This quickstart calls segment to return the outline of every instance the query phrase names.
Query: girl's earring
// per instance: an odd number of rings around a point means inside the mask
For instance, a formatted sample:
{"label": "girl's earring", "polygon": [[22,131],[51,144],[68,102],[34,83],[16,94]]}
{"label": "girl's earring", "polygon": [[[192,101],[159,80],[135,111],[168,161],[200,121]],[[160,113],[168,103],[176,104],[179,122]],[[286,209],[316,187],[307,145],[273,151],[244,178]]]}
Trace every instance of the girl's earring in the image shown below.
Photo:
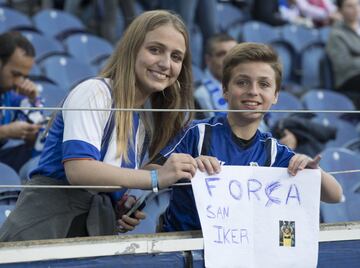
{"label": "girl's earring", "polygon": [[176,79],[176,84],[179,89],[181,89],[181,86],[179,81],[177,80]]}

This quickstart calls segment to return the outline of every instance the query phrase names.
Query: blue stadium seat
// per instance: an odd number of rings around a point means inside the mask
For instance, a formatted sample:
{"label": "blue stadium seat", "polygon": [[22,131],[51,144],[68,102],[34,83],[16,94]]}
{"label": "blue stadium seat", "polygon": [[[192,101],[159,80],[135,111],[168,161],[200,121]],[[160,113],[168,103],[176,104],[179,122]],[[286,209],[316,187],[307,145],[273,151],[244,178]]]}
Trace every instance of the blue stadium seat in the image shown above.
{"label": "blue stadium seat", "polygon": [[274,125],[277,121],[290,115],[292,113],[283,112],[271,113],[271,110],[303,110],[304,108],[301,102],[297,97],[290,93],[286,91],[282,91],[279,95],[278,102],[274,105],[272,106],[270,111],[266,116],[266,121],[268,126],[270,127],[274,126]]}
{"label": "blue stadium seat", "polygon": [[65,55],[66,53],[65,49],[61,43],[57,40],[51,37],[43,35],[39,33],[31,32],[22,32],[22,33],[33,45],[35,49],[36,55],[36,56],[35,60],[38,62],[47,57],[53,55]]}
{"label": "blue stadium seat", "polygon": [[272,42],[280,39],[280,32],[278,28],[272,27],[272,26],[262,22],[256,21],[248,21],[243,24],[242,37],[242,42],[249,42],[266,43],[270,43]]}
{"label": "blue stadium seat", "polygon": [[31,171],[37,167],[40,159],[40,155],[39,155],[35,157],[34,157],[29,160],[20,168],[19,172],[19,176],[23,184],[25,184],[28,179],[29,179],[29,175]]}
{"label": "blue stadium seat", "polygon": [[230,3],[217,3],[216,10],[218,21],[218,26],[220,31],[222,31],[226,32],[230,26],[231,27],[234,23],[235,24],[239,22],[243,22],[249,18],[241,11],[241,9],[235,6]]}
{"label": "blue stadium seat", "polygon": [[236,40],[240,42],[242,38],[243,24],[242,22],[238,22],[234,24],[233,24],[227,29],[227,33],[231,36]]}
{"label": "blue stadium seat", "polygon": [[305,28],[305,27],[289,24],[287,25],[283,26],[280,28],[282,39],[286,41],[292,45],[297,53],[300,53],[303,49],[311,44],[317,43],[321,42],[320,37],[319,31],[316,29]]}
{"label": "blue stadium seat", "polygon": [[301,80],[301,86],[308,88],[314,88],[322,86],[321,71],[321,62],[325,55],[325,50],[323,46],[319,44],[315,44],[305,47],[301,52],[300,57],[301,57],[300,61],[301,67],[300,66]]}
{"label": "blue stadium seat", "polygon": [[[15,170],[9,166],[1,162],[0,163],[0,182],[1,184],[16,185],[20,185],[21,183],[19,176]],[[19,189],[15,187],[14,189]],[[0,189],[2,192],[3,190]]]}
{"label": "blue stadium seat", "polygon": [[204,74],[202,70],[202,69],[197,66],[193,64],[192,66],[193,80],[194,83],[196,87],[197,86],[202,83],[203,77],[204,79]]}
{"label": "blue stadium seat", "polygon": [[349,215],[350,213],[349,217],[350,221],[360,221],[360,211],[359,207],[360,201],[360,180],[359,177],[357,181],[354,180],[350,182],[351,181],[346,181],[346,183],[345,187],[349,188],[349,190],[347,193],[346,198],[347,198],[345,202]]}
{"label": "blue stadium seat", "polygon": [[293,49],[287,42],[279,41],[272,41],[270,45],[277,53],[282,63],[283,67],[283,82],[287,83],[293,80],[293,70],[295,67],[295,53]]}
{"label": "blue stadium seat", "polygon": [[331,27],[327,26],[322,26],[324,27],[319,28],[320,40],[325,44],[327,43],[329,35],[330,35]]}
{"label": "blue stadium seat", "polygon": [[14,185],[14,187],[6,188],[0,188],[0,204],[14,204],[16,201],[21,189],[15,186],[17,185],[21,185],[21,181],[19,176],[15,170],[9,166],[5,164],[0,162],[0,184],[3,185]]}
{"label": "blue stadium seat", "polygon": [[192,57],[192,63],[199,67],[202,67],[203,55],[203,36],[198,26],[195,26],[190,29],[190,46]]}
{"label": "blue stadium seat", "polygon": [[45,75],[53,81],[59,86],[67,90],[71,89],[75,84],[85,79],[97,75],[95,68],[91,66],[76,59],[68,57],[60,56],[51,56],[40,62],[40,66],[43,68]]}
{"label": "blue stadium seat", "polygon": [[[304,107],[310,110],[347,110],[351,111],[355,110],[355,107],[351,100],[346,96],[340,93],[332,91],[326,90],[316,89],[312,89],[302,96],[302,100]],[[332,118],[338,118],[343,114],[331,113],[318,113],[317,116],[319,118],[325,118],[331,121]]]}
{"label": "blue stadium seat", "polygon": [[359,137],[352,139],[348,141],[344,144],[343,143],[343,147],[352,151],[356,153],[360,154],[360,137]]}
{"label": "blue stadium seat", "polygon": [[344,120],[336,118],[322,118],[316,117],[312,119],[314,120],[313,121],[323,124],[325,126],[332,126],[337,128],[336,134],[336,138],[334,140],[330,140],[326,145],[327,148],[336,147],[344,147],[344,146],[348,141],[359,137],[359,135],[356,130],[356,127],[352,124]]}
{"label": "blue stadium seat", "polygon": [[13,210],[14,210],[15,206],[14,204],[7,205],[5,204],[0,204],[0,228],[2,225]]}
{"label": "blue stadium seat", "polygon": [[82,33],[74,34],[69,36],[63,41],[70,55],[77,59],[89,64],[92,64],[102,60],[103,58],[107,58],[113,51],[113,47],[111,43],[104,39],[93,35]]}
{"label": "blue stadium seat", "polygon": [[93,64],[91,65],[95,67],[98,73],[102,72],[101,71],[105,66],[109,58],[110,57],[105,57],[101,59],[100,60]]}
{"label": "blue stadium seat", "polygon": [[53,9],[45,9],[47,10],[42,10],[38,12],[33,16],[33,20],[36,27],[38,29],[44,34],[61,40],[71,33],[80,32],[86,32],[86,28],[82,22],[78,18],[71,14],[67,12]]}
{"label": "blue stadium seat", "polygon": [[[40,81],[36,83],[38,87],[40,93],[40,97],[42,98],[45,107],[60,107],[60,105],[63,100],[67,94],[66,90],[58,86],[48,82],[42,81]],[[45,116],[51,116],[54,112],[49,110],[44,110],[43,112]]]}
{"label": "blue stadium seat", "polygon": [[[360,173],[344,173],[334,175],[343,188],[343,192],[345,197],[345,202],[334,204],[321,203],[321,215],[324,222],[328,223],[349,221],[356,220],[360,220],[359,206],[360,200],[360,193],[358,193],[360,180]],[[355,170],[359,168],[360,156],[353,152],[344,148],[329,148],[322,152],[322,158],[320,164],[323,169],[329,172],[334,171],[338,171]]]}
{"label": "blue stadium seat", "polygon": [[144,6],[138,1],[134,1],[135,14],[138,16],[138,15],[142,14],[145,10]]}
{"label": "blue stadium seat", "polygon": [[37,77],[42,75],[42,72],[40,68],[37,64],[35,64],[31,67],[33,68],[30,70],[29,76],[32,77]]}
{"label": "blue stadium seat", "polygon": [[334,75],[333,70],[332,63],[329,57],[326,52],[325,52],[323,57],[320,62],[320,72],[322,84],[322,88],[333,89],[334,89]]}
{"label": "blue stadium seat", "polygon": [[5,7],[0,7],[0,33],[6,32],[12,30],[29,30],[36,31],[36,30],[29,17],[26,15],[14,9]]}

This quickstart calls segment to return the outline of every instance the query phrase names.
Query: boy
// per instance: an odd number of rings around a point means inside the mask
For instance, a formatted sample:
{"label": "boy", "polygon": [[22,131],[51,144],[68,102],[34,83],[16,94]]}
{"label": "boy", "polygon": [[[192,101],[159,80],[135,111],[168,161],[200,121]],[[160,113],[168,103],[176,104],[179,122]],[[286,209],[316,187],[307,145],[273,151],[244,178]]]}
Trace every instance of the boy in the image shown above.
{"label": "boy", "polygon": [[[206,171],[210,174],[219,172],[220,168],[219,160],[224,165],[247,165],[281,167],[287,167],[290,174],[295,175],[297,171],[306,168],[318,168],[319,156],[314,159],[304,155],[296,154],[287,147],[279,143],[268,134],[260,132],[258,128],[263,116],[263,112],[255,112],[259,110],[267,111],[277,100],[279,92],[282,74],[281,65],[275,52],[269,47],[263,44],[243,43],[237,45],[229,51],[224,60],[222,81],[224,98],[228,103],[229,110],[249,110],[249,112],[230,112],[226,115],[220,115],[195,123],[181,134],[174,142],[161,151],[161,155],[155,162],[160,164],[174,152],[191,154],[196,159],[198,167],[201,171]],[[169,207],[164,214],[162,230],[167,231],[177,231],[201,229],[200,223],[196,208],[191,186],[185,187],[174,187]],[[341,185],[330,175],[321,170],[321,201],[336,202],[340,201],[342,194]]]}

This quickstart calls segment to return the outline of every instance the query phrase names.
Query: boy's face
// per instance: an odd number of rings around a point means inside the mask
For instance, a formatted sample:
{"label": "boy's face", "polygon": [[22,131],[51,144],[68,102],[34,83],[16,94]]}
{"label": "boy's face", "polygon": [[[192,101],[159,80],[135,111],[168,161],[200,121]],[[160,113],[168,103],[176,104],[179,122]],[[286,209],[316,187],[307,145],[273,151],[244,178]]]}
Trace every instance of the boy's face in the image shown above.
{"label": "boy's face", "polygon": [[[275,73],[269,64],[261,62],[250,62],[248,63],[242,63],[238,65],[232,70],[230,79],[228,84],[224,90],[224,97],[228,104],[228,108],[232,110],[269,110],[271,106],[277,102],[278,97],[278,93],[276,93],[276,86]],[[261,120],[263,113],[255,113],[236,113],[236,117],[240,117],[243,119],[252,121],[257,120]]]}

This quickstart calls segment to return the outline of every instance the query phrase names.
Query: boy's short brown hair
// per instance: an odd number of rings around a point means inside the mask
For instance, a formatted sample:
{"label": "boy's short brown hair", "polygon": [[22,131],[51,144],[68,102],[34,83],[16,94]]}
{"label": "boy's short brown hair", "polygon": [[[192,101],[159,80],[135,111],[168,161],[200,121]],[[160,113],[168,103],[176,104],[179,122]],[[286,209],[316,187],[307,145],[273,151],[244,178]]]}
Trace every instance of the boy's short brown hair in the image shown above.
{"label": "boy's short brown hair", "polygon": [[277,53],[269,46],[264,44],[247,42],[238,44],[229,51],[226,55],[224,59],[223,68],[223,76],[222,83],[225,91],[230,80],[232,71],[237,65],[244,63],[257,62],[261,62],[268,63],[275,72],[276,89],[276,93],[280,91],[282,76],[282,66],[278,57]]}

